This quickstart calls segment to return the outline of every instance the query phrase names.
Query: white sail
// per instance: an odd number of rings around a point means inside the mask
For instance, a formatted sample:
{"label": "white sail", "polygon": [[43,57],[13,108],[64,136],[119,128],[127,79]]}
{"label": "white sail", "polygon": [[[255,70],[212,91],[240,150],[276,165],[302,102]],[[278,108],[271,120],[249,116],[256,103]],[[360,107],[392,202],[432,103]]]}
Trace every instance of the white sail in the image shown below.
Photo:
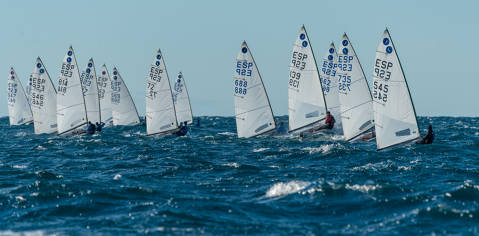
{"label": "white sail", "polygon": [[374,126],[374,120],[372,98],[364,72],[358,58],[350,41],[345,33],[342,38],[341,46],[338,52],[338,67],[337,74],[340,106],[342,126],[345,140],[352,140],[357,138],[369,130]]}
{"label": "white sail", "polygon": [[338,88],[337,77],[336,78],[337,68],[337,57],[338,59],[337,53],[335,47],[333,43],[331,43],[327,53],[323,59],[321,67],[320,76],[324,95],[328,111],[334,116],[337,123],[337,125],[340,121],[340,108]]}
{"label": "white sail", "polygon": [[246,138],[256,136],[271,130],[275,129],[275,124],[273,114],[267,94],[263,83],[255,62],[249,49],[245,41],[243,42],[239,53],[236,60],[233,85],[234,87],[235,114],[238,138]]}
{"label": "white sail", "polygon": [[58,82],[57,97],[57,125],[59,135],[69,132],[86,124],[88,121],[82,89],[78,67],[74,52],[72,47],[70,47],[63,60]]}
{"label": "white sail", "polygon": [[178,127],[174,104],[169,80],[163,56],[160,50],[158,50],[152,63],[150,68],[149,75],[147,78],[146,97],[146,127],[147,135],[150,135],[162,133],[176,129]]}
{"label": "white sail", "polygon": [[289,105],[289,130],[291,131],[299,129],[324,119],[325,118],[326,106],[318,70],[307,32],[303,26],[300,31],[293,48],[290,65],[288,97]]}
{"label": "white sail", "polygon": [[35,134],[48,133],[53,133],[57,131],[57,93],[52,81],[43,63],[40,58],[37,58],[34,69],[32,74],[32,78],[31,105],[33,114],[34,122],[34,130]]}
{"label": "white sail", "polygon": [[179,124],[186,122],[189,124],[193,123],[193,118],[191,106],[189,96],[184,78],[181,72],[180,71],[175,82],[174,86],[173,95],[173,99],[174,101],[177,120]]}
{"label": "white sail", "polygon": [[21,125],[29,123],[33,120],[31,109],[24,91],[21,83],[13,68],[11,68],[8,79],[7,90],[8,105],[9,119],[10,125]]}
{"label": "white sail", "polygon": [[81,78],[83,92],[88,119],[88,120],[94,124],[98,122],[99,123],[101,122],[101,118],[99,98],[98,88],[97,83],[96,72],[93,59],[90,59],[85,67],[81,72],[80,78]]}
{"label": "white sail", "polygon": [[408,87],[395,47],[387,29],[384,32],[376,52],[373,76],[373,104],[377,146],[378,150],[414,140],[420,137],[415,111]]}
{"label": "white sail", "polygon": [[112,101],[111,97],[112,91],[112,82],[107,69],[106,65],[103,65],[101,69],[101,73],[98,78],[97,81],[99,95],[100,107],[100,113],[101,121],[105,123],[105,125],[109,125],[112,124],[113,120],[112,113]]}
{"label": "white sail", "polygon": [[133,125],[140,124],[139,116],[135,105],[129,91],[124,82],[117,69],[118,68],[113,68],[113,80],[111,84],[112,90],[111,99],[112,107],[113,125]]}
{"label": "white sail", "polygon": [[31,106],[31,90],[32,78],[32,74],[30,74],[30,75],[25,88],[25,92],[27,99],[28,102]]}

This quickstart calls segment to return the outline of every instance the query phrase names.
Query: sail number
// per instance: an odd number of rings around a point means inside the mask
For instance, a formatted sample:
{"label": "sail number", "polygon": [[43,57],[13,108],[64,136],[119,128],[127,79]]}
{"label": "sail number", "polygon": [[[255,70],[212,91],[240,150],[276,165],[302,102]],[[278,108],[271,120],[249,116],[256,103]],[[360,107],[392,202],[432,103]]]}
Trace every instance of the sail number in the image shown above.
{"label": "sail number", "polygon": [[292,66],[296,68],[301,70],[305,69],[306,65],[306,61],[305,61],[308,57],[308,55],[306,54],[294,51],[293,52],[292,58],[291,62]]}
{"label": "sail number", "polygon": [[15,98],[18,91],[17,86],[19,86],[15,83],[8,83],[8,102],[11,103],[15,103]]}
{"label": "sail number", "polygon": [[393,67],[393,63],[388,61],[382,60],[378,58],[375,63],[375,68],[374,72],[376,77],[387,80],[389,80],[391,75],[391,71]]}
{"label": "sail number", "polygon": [[150,69],[150,74],[149,76],[151,80],[158,82],[160,82],[162,77],[161,76],[161,75],[163,72],[164,71],[157,66],[152,66]]}
{"label": "sail number", "polygon": [[353,61],[354,57],[352,56],[338,56],[338,68],[342,71],[352,71],[352,66],[351,62]]}
{"label": "sail number", "polygon": [[241,76],[252,76],[253,63],[252,62],[242,61],[244,62],[238,61],[236,67],[236,73]]}
{"label": "sail number", "polygon": [[112,91],[111,98],[111,102],[117,104],[121,103],[120,102],[120,90],[121,82],[115,81],[114,80],[111,84],[111,88],[113,92]]}
{"label": "sail number", "polygon": [[374,81],[373,92],[373,98],[377,101],[386,103],[387,101],[387,95],[389,90],[388,89],[388,85],[377,81]]}
{"label": "sail number", "polygon": [[63,62],[61,71],[60,73],[61,75],[59,79],[58,88],[58,92],[62,94],[65,94],[67,90],[68,80],[68,78],[72,77],[75,66],[68,63],[64,63]]}
{"label": "sail number", "polygon": [[32,91],[31,96],[31,105],[40,106],[38,107],[43,107],[44,105],[44,95],[36,92],[34,91]]}
{"label": "sail number", "polygon": [[90,73],[88,73],[82,72],[81,76],[81,80],[82,84],[83,94],[85,95],[91,85],[93,79],[93,75]]}
{"label": "sail number", "polygon": [[247,81],[243,80],[240,80],[236,79],[234,83],[235,85],[235,94],[244,95],[246,95],[247,91]]}
{"label": "sail number", "polygon": [[98,84],[97,82],[98,88],[99,98],[100,100],[104,98],[105,92],[106,92],[105,89],[107,87],[107,83],[108,79],[107,77],[99,77]]}
{"label": "sail number", "polygon": [[157,92],[158,91],[154,91],[154,90],[156,83],[147,81],[147,96],[151,98],[156,98]]}
{"label": "sail number", "polygon": [[344,75],[338,74],[338,87],[339,91],[351,91],[350,87],[351,83],[351,76],[347,75]]}
{"label": "sail number", "polygon": [[322,66],[322,71],[325,75],[329,75],[334,76],[336,75],[336,70],[338,66],[338,64],[333,62],[330,62],[326,60],[324,60]]}
{"label": "sail number", "polygon": [[300,87],[299,86],[299,85],[301,74],[300,72],[290,71],[290,75],[289,86],[296,88]]}

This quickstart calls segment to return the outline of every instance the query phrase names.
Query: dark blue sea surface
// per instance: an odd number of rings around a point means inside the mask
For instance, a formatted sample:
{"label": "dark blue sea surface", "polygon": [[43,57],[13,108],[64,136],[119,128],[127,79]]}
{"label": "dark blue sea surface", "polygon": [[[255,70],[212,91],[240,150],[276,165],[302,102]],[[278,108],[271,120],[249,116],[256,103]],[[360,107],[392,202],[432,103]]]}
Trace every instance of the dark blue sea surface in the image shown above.
{"label": "dark blue sea surface", "polygon": [[[107,128],[100,134],[64,138],[54,135],[33,135],[33,126],[9,127],[7,118],[0,118],[0,234],[104,234],[108,235],[129,234],[197,234],[230,235],[234,234],[299,235],[350,234],[479,234],[479,118],[420,117],[422,133],[430,122],[436,130],[436,142],[432,145],[407,145],[376,153],[375,142],[363,143],[349,143],[342,141],[340,135],[319,135],[302,139],[295,137],[260,137],[248,139],[237,139],[235,122],[232,117],[201,117],[201,128],[193,127],[188,137],[157,137],[145,136],[145,126]],[[286,122],[288,117],[279,117]]]}

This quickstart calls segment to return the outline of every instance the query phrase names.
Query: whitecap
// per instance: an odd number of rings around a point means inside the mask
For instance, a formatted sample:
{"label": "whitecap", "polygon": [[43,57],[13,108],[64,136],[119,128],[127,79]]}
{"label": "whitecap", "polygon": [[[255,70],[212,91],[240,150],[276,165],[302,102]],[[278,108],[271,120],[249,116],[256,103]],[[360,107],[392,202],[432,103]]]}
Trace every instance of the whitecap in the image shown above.
{"label": "whitecap", "polygon": [[218,133],[218,135],[219,135],[234,136],[235,134],[231,132],[222,132]]}
{"label": "whitecap", "polygon": [[25,201],[26,199],[24,197],[20,196],[16,196],[15,199],[18,201]]}
{"label": "whitecap", "polygon": [[381,186],[376,184],[377,185],[360,185],[356,184],[352,185],[346,184],[345,188],[348,189],[356,191],[360,191],[361,192],[366,193],[370,191],[375,191],[377,189],[381,188]]}
{"label": "whitecap", "polygon": [[324,154],[328,153],[329,152],[333,149],[334,145],[335,144],[325,144],[318,147],[313,148],[311,147],[307,147],[302,149],[302,150],[307,151],[309,151],[309,154],[319,153],[320,152]]}
{"label": "whitecap", "polygon": [[266,150],[269,150],[271,148],[256,148],[258,149],[253,149],[253,152],[262,152]]}
{"label": "whitecap", "polygon": [[11,167],[18,169],[24,169],[28,167],[25,165],[14,165]]}
{"label": "whitecap", "polygon": [[275,184],[271,187],[270,187],[266,193],[266,197],[271,197],[269,198],[284,196],[301,191],[310,185],[310,182],[300,181],[291,181],[286,183],[280,182]]}
{"label": "whitecap", "polygon": [[116,174],[113,179],[116,180],[118,180],[123,177],[122,176],[121,174]]}
{"label": "whitecap", "polygon": [[223,165],[225,166],[237,168],[239,168],[240,165],[238,163],[234,162],[232,163],[227,163]]}

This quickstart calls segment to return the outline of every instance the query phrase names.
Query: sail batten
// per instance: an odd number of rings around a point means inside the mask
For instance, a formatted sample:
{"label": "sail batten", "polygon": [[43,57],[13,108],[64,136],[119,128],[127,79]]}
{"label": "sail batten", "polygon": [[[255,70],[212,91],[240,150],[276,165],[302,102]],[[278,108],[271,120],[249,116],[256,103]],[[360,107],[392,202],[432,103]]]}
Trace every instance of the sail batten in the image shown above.
{"label": "sail batten", "polygon": [[297,130],[315,123],[324,119],[326,110],[326,103],[316,62],[306,30],[303,25],[292,49],[288,86],[288,100],[289,122],[289,130],[292,131]]}
{"label": "sail batten", "polygon": [[9,121],[11,126],[17,125],[21,125],[33,122],[33,117],[29,102],[22,85],[16,73],[11,67],[8,79],[7,88],[8,107],[9,117]]}
{"label": "sail batten", "polygon": [[355,139],[374,127],[373,101],[365,75],[355,51],[349,39],[344,33],[338,53],[338,68],[337,73],[341,118],[344,136],[344,139],[348,141]]}
{"label": "sail batten", "polygon": [[235,115],[238,137],[245,138],[254,137],[272,130],[275,129],[275,126],[273,114],[269,100],[256,64],[248,47],[246,42],[242,42],[240,51],[237,56],[233,83],[234,87],[233,94],[242,96],[234,96],[235,108]]}
{"label": "sail batten", "polygon": [[163,55],[160,50],[158,50],[150,67],[149,76],[147,77],[146,98],[146,125],[147,135],[159,134],[172,131],[178,128],[176,113],[169,79],[165,64]]}
{"label": "sail batten", "polygon": [[375,122],[377,149],[380,150],[409,142],[414,140],[420,137],[416,114],[406,79],[391,37],[387,29],[386,29],[383,34],[377,50],[374,67],[373,76],[373,106]]}

